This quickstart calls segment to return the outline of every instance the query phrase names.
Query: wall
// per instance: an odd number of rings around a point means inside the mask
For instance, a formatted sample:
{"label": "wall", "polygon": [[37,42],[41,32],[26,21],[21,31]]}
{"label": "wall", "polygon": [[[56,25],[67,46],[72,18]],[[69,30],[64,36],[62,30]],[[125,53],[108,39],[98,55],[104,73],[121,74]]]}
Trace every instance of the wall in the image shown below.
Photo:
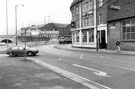
{"label": "wall", "polygon": [[121,36],[121,26],[120,21],[111,21],[113,22],[108,22],[108,49],[116,49],[117,48],[116,45],[116,41],[121,39],[120,34]]}
{"label": "wall", "polygon": [[116,50],[117,46],[116,48],[116,41],[119,40],[120,40],[122,45],[121,46],[121,50],[131,51],[135,51],[135,41],[122,41],[122,27],[121,20],[117,21],[108,22],[108,49],[115,50]]}

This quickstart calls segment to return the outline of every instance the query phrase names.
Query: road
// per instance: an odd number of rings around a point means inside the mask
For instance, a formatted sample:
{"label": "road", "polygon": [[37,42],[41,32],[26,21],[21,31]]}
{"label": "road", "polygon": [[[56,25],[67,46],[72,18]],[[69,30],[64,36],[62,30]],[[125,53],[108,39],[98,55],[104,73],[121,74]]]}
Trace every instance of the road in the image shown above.
{"label": "road", "polygon": [[121,55],[111,54],[107,54],[97,53],[87,52],[71,51],[58,49],[54,48],[54,45],[47,45],[43,46],[39,46],[37,47],[40,51],[39,56],[35,57],[34,58],[42,61],[60,68],[65,70],[82,77],[89,80],[94,83],[100,86],[110,89],[135,89],[135,67],[135,57],[133,56]]}
{"label": "road", "polygon": [[0,54],[0,89],[89,89],[89,88],[82,85],[67,78],[59,74],[52,71],[47,68],[41,66],[37,64],[32,61],[24,61],[24,57],[8,57],[8,55],[2,54]]}

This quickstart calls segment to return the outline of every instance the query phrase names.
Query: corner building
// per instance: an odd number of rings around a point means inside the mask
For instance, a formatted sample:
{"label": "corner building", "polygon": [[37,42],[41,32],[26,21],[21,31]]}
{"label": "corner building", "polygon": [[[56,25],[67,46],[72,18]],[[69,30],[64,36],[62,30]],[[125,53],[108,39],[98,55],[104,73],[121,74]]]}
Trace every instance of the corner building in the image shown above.
{"label": "corner building", "polygon": [[[106,21],[107,23],[106,19],[107,17],[105,13],[108,11],[105,9],[101,9],[103,8],[103,6],[104,0],[74,0],[71,5],[70,8],[72,15],[71,27],[72,37],[72,46],[77,47],[83,47],[96,48],[97,44],[96,46],[97,40],[99,45],[99,48],[106,48],[107,42],[107,26]],[[98,41],[97,39],[96,36],[98,33]],[[100,8],[101,6],[102,8]]]}

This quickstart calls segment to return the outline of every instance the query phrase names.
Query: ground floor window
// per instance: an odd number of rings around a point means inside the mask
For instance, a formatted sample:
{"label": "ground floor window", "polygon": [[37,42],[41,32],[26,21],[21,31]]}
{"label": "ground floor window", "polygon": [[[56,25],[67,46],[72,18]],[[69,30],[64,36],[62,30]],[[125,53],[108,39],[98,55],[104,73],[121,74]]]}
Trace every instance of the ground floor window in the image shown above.
{"label": "ground floor window", "polygon": [[94,42],[94,30],[90,30],[89,33],[89,42]]}
{"label": "ground floor window", "polygon": [[76,32],[76,42],[79,42],[79,32],[80,31]]}
{"label": "ground floor window", "polygon": [[87,31],[82,31],[83,35],[83,42],[87,42]]}
{"label": "ground floor window", "polygon": [[72,41],[75,42],[75,33],[72,33]]}
{"label": "ground floor window", "polygon": [[135,18],[131,18],[129,19],[125,19],[121,22],[123,23],[122,26],[122,31],[123,33],[122,34],[123,40],[135,40]]}

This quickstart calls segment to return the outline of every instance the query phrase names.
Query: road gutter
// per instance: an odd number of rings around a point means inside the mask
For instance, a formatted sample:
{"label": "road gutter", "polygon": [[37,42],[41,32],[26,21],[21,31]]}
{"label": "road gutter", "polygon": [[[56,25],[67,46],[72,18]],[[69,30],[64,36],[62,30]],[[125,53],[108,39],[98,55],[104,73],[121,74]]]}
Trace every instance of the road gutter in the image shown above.
{"label": "road gutter", "polygon": [[70,79],[75,81],[91,89],[112,89],[108,87],[95,82],[88,79],[84,78],[80,76],[67,71],[52,65],[41,61],[36,59],[30,58],[26,58],[28,59],[35,62],[36,63],[43,66],[44,67],[48,68],[49,69],[62,75],[68,78],[70,78]]}

